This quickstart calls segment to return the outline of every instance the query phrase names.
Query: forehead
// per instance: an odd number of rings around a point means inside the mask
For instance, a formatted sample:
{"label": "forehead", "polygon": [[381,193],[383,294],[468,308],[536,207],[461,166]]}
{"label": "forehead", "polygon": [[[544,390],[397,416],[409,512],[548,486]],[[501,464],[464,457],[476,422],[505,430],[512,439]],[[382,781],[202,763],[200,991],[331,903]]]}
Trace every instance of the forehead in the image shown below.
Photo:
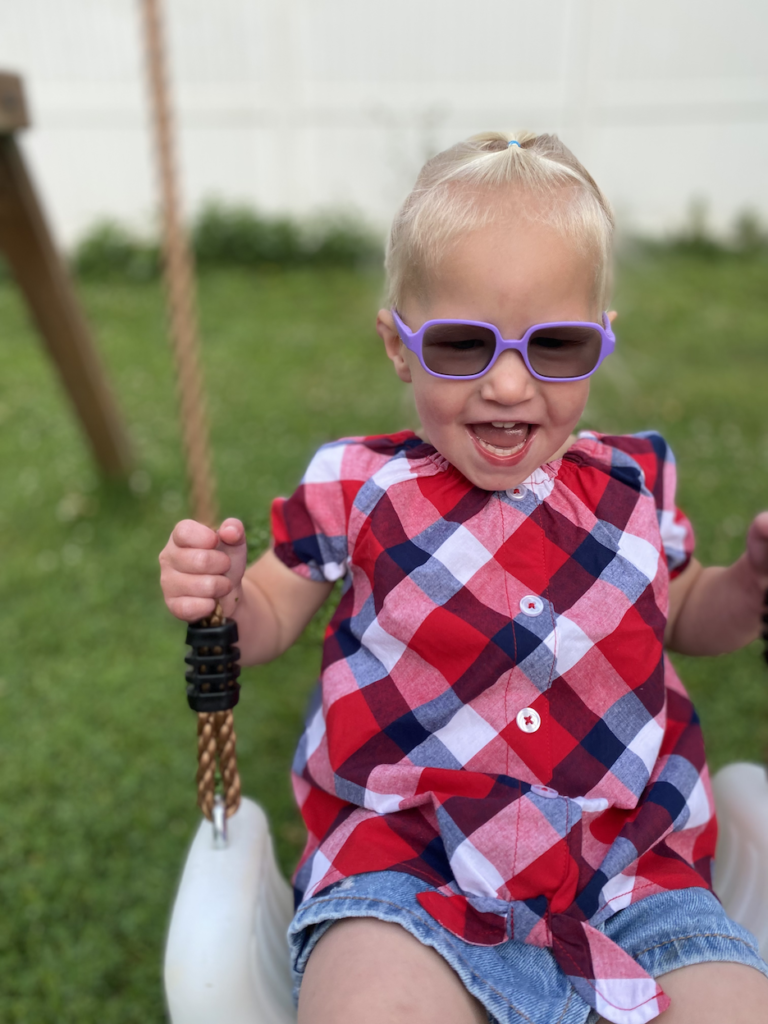
{"label": "forehead", "polygon": [[413,300],[427,316],[460,317],[484,320],[518,330],[536,322],[573,319],[596,319],[600,312],[596,285],[598,269],[595,253],[537,214],[536,209],[511,207],[497,210],[488,222],[454,236],[436,259],[425,278],[422,294]]}

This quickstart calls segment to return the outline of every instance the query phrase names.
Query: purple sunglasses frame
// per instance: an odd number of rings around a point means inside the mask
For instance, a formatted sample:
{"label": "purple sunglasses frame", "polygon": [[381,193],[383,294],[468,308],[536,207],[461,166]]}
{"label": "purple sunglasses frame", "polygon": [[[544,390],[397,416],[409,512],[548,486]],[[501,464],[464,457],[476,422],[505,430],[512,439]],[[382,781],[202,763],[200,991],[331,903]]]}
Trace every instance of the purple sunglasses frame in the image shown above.
{"label": "purple sunglasses frame", "polygon": [[[490,371],[502,352],[512,348],[520,353],[529,372],[538,380],[549,383],[568,382],[586,379],[595,373],[605,358],[615,350],[616,338],[611,328],[607,313],[603,312],[603,325],[590,322],[574,321],[550,322],[534,325],[527,330],[520,340],[504,339],[496,326],[489,323],[471,320],[457,319],[435,319],[427,321],[415,332],[411,331],[393,308],[391,312],[400,337],[407,348],[416,354],[424,370],[432,376],[449,380],[472,380],[483,376]],[[533,333],[544,328],[575,327],[589,326],[599,331],[601,338],[601,350],[596,364],[590,372],[574,377],[546,377],[536,372],[530,364],[527,351],[529,339]],[[424,334],[429,327],[442,324],[461,325],[486,328],[494,334],[496,341],[495,351],[487,366],[479,373],[468,375],[451,375],[438,373],[427,366],[423,358],[422,347]]]}

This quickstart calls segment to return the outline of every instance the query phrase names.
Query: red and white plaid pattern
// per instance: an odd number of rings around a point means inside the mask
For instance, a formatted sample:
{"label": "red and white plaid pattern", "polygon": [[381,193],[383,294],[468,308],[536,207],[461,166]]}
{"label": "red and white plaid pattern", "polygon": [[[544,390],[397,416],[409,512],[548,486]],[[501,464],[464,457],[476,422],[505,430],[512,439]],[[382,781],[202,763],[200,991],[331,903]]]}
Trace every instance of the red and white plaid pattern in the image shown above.
{"label": "red and white plaid pattern", "polygon": [[273,504],[275,553],[307,579],[344,581],[344,593],[324,639],[321,692],[298,747],[293,784],[310,836],[294,882],[301,900],[352,874],[395,869],[416,875],[435,886],[418,900],[443,926],[471,943],[495,944],[512,938],[549,947],[579,995],[615,1024],[643,1024],[669,1005],[661,989],[633,960],[595,927],[618,910],[656,891],[709,885],[716,828],[700,730],[694,709],[663,651],[669,578],[687,564],[693,545],[691,526],[674,505],[675,463],[665,441],[657,434],[614,437],[584,434],[560,461],[543,466],[518,488],[493,494],[474,487],[428,444],[408,433],[340,441],[319,450],[294,496]]}

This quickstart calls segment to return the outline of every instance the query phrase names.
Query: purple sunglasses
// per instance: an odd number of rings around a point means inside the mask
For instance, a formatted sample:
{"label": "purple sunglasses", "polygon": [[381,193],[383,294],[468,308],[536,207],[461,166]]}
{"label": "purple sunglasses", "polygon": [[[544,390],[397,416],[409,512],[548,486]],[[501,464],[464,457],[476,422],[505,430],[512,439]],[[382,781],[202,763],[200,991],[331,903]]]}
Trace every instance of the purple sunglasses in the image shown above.
{"label": "purple sunglasses", "polygon": [[519,340],[504,339],[495,325],[468,320],[442,319],[429,320],[414,333],[403,323],[396,310],[391,309],[401,339],[408,349],[415,353],[424,369],[433,376],[451,379],[470,379],[479,377],[487,373],[504,350],[513,349],[520,353],[530,373],[541,381],[585,379],[594,373],[605,358],[614,351],[615,339],[607,314],[603,313],[603,325],[585,322],[557,322],[533,325]]}

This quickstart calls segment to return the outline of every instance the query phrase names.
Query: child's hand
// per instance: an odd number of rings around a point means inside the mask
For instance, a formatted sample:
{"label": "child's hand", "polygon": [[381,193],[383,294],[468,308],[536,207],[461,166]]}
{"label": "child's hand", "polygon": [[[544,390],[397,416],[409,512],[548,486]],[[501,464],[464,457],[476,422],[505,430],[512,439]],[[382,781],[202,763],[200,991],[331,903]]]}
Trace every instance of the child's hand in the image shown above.
{"label": "child's hand", "polygon": [[183,621],[192,622],[212,614],[218,600],[225,615],[231,616],[242,592],[241,582],[245,570],[247,553],[244,526],[239,520],[231,518],[224,521],[218,531],[191,520],[183,520],[177,524],[159,558],[161,569],[161,585],[166,604],[173,615]]}
{"label": "child's hand", "polygon": [[746,552],[748,563],[757,577],[760,587],[764,592],[768,586],[768,510],[758,514],[750,525],[747,535]]}

